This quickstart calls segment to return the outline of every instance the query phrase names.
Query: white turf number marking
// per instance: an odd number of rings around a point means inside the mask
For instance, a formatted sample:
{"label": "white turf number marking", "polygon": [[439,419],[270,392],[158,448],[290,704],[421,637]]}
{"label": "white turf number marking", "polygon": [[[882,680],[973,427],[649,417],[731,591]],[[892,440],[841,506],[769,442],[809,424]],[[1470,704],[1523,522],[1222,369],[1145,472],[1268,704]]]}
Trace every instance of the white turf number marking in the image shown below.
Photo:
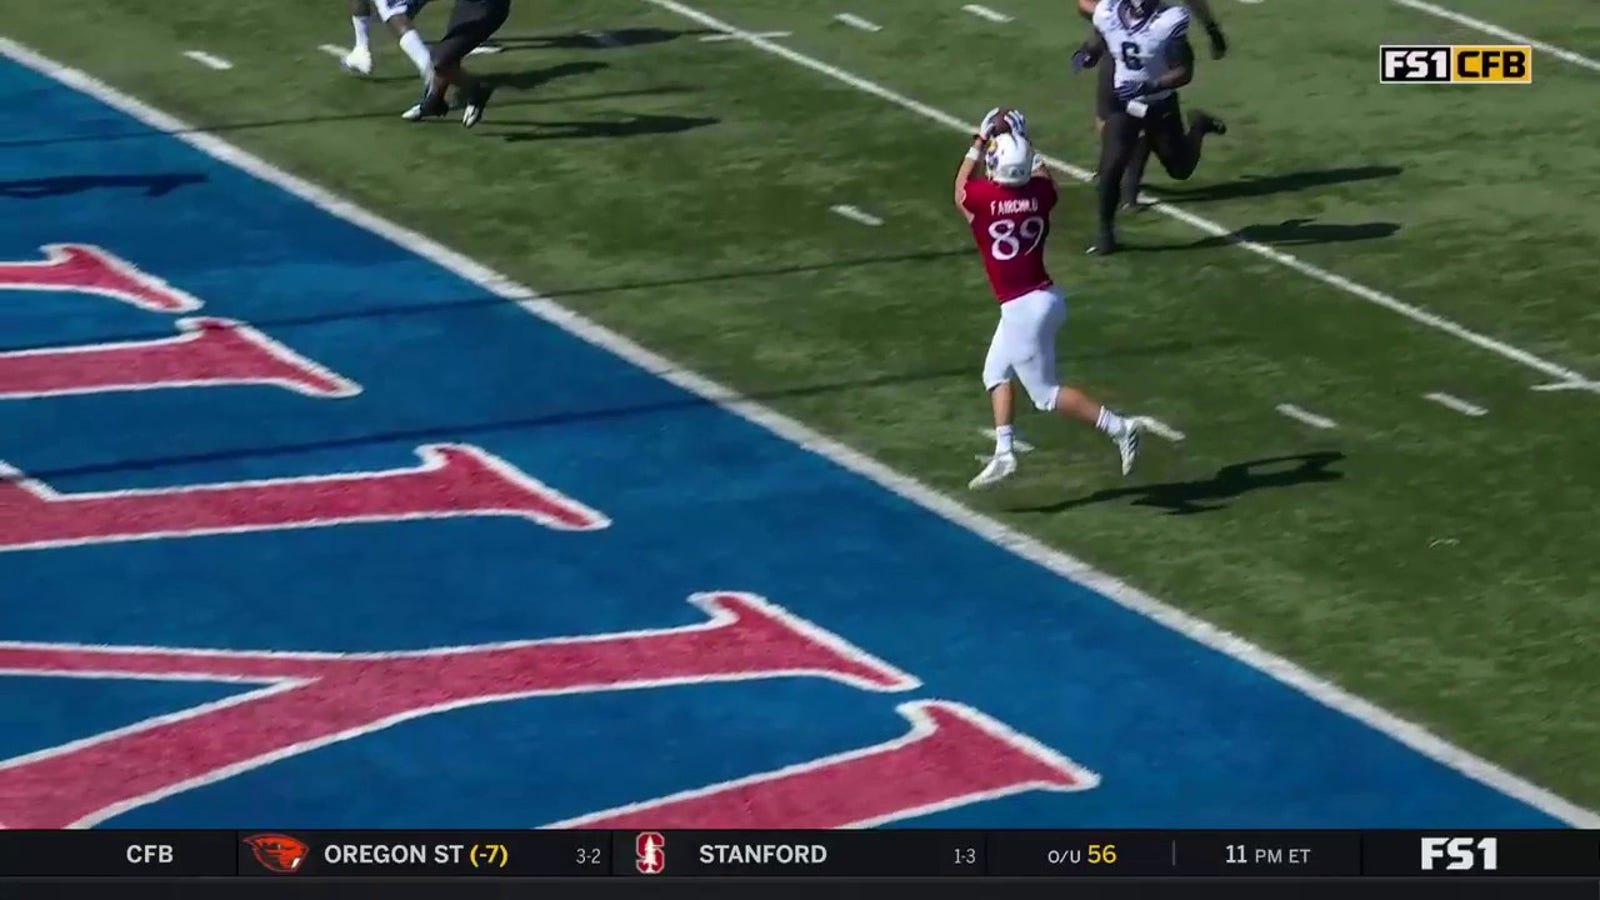
{"label": "white turf number marking", "polygon": [[[998,260],[1005,261],[1030,253],[1039,247],[1045,234],[1045,221],[1040,217],[1035,216],[1022,220],[1020,224],[1015,219],[999,219],[990,224],[988,233],[992,240],[990,251],[992,257]],[[1021,248],[1023,239],[1031,242],[1025,251]]]}

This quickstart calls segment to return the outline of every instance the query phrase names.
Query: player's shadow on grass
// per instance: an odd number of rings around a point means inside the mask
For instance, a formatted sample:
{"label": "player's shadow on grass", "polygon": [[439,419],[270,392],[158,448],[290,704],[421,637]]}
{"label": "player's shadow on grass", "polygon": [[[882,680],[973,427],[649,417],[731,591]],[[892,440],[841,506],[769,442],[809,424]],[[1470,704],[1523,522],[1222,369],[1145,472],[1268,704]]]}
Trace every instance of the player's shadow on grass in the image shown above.
{"label": "player's shadow on grass", "polygon": [[69,176],[9,181],[0,181],[0,199],[38,199],[76,194],[99,189],[137,189],[147,197],[162,197],[186,185],[203,183],[209,179],[202,173],[163,173],[165,174]]}
{"label": "player's shadow on grass", "polygon": [[601,119],[582,121],[531,122],[507,122],[494,124],[520,127],[524,129],[513,133],[499,133],[503,140],[512,143],[536,141],[595,138],[619,138],[680,133],[716,124],[722,120],[716,118],[667,115],[640,114],[609,120]]}
{"label": "player's shadow on grass", "polygon": [[496,37],[490,42],[505,51],[567,49],[617,49],[670,42],[683,37],[705,36],[718,33],[710,30],[684,30],[647,27],[614,29],[595,29],[583,32],[561,34]]}
{"label": "player's shadow on grass", "polygon": [[1130,245],[1129,249],[1148,251],[1190,250],[1223,247],[1243,241],[1276,246],[1295,246],[1350,242],[1388,238],[1397,233],[1401,227],[1398,223],[1376,222],[1356,224],[1320,224],[1309,218],[1295,218],[1276,224],[1251,225],[1238,230],[1227,236],[1207,238],[1183,244],[1153,245]]}
{"label": "player's shadow on grass", "polygon": [[[47,138],[32,138],[17,140],[0,140],[0,148],[43,146],[157,138],[186,134],[227,132],[366,120],[398,120],[398,107],[355,113],[320,115],[295,118],[282,118],[208,124],[179,129],[157,129],[141,127],[124,132],[77,135]],[[647,88],[555,96],[518,97],[511,95],[502,100],[497,97],[492,107],[494,111],[515,107],[662,96],[694,92],[696,88],[679,85],[665,85]]]}
{"label": "player's shadow on grass", "polygon": [[1087,496],[1044,506],[1024,508],[1016,511],[1054,514],[1094,504],[1131,499],[1134,506],[1145,506],[1163,510],[1169,515],[1193,515],[1227,509],[1227,502],[1251,492],[1341,481],[1344,475],[1329,468],[1346,458],[1342,452],[1322,451],[1313,453],[1267,458],[1225,466],[1210,478],[1196,481],[1163,483],[1102,490]]}
{"label": "player's shadow on grass", "polygon": [[1385,165],[1355,167],[1287,173],[1276,175],[1243,178],[1237,181],[1188,189],[1173,185],[1155,185],[1148,188],[1161,199],[1169,203],[1195,203],[1257,197],[1397,176],[1404,171],[1401,167]]}
{"label": "player's shadow on grass", "polygon": [[[507,73],[485,72],[481,74],[482,79],[495,85],[516,90],[533,90],[561,79],[585,75],[610,68],[610,64],[602,61],[588,60],[563,63],[552,66]],[[379,83],[402,82],[417,82],[416,74],[369,78],[365,80]]]}

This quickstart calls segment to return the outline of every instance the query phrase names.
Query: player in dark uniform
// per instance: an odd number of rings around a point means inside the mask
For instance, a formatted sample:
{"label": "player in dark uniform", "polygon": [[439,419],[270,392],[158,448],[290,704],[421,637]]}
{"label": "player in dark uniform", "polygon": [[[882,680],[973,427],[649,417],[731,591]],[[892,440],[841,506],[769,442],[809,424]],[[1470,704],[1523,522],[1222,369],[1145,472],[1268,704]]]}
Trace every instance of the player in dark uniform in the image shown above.
{"label": "player in dark uniform", "polygon": [[508,18],[511,0],[455,0],[446,33],[433,47],[433,77],[419,102],[404,114],[404,119],[413,120],[441,116],[450,111],[445,94],[451,85],[455,85],[464,109],[462,123],[467,129],[475,126],[481,119],[494,88],[492,84],[473,76],[464,69],[462,62],[470,52],[483,44],[498,31]]}
{"label": "player in dark uniform", "polygon": [[[1105,47],[1103,35],[1096,34],[1096,38],[1084,47],[1093,51],[1080,60],[1085,64],[1078,67],[1094,67],[1097,71],[1096,102],[1096,134],[1103,134],[1106,122],[1117,111],[1118,103],[1115,91],[1115,78],[1116,66],[1110,62],[1100,63]],[[1147,137],[1141,134],[1123,179],[1121,197],[1124,208],[1138,210],[1137,200],[1143,181],[1143,177],[1152,151]],[[1226,37],[1210,8],[1208,0],[1181,0],[1192,12],[1206,32],[1210,45],[1212,59],[1220,60],[1228,53]],[[1077,0],[1080,15],[1092,22],[1094,10],[1100,0]],[[1075,66],[1080,58],[1075,55]]]}
{"label": "player in dark uniform", "polygon": [[1199,162],[1204,136],[1227,132],[1221,120],[1197,110],[1186,130],[1177,92],[1192,80],[1195,59],[1186,35],[1191,15],[1186,6],[1169,6],[1157,0],[1101,0],[1095,7],[1093,36],[1072,57],[1076,70],[1098,64],[1112,71],[1112,96],[1101,134],[1101,156],[1098,170],[1099,234],[1089,252],[1104,255],[1117,251],[1114,223],[1120,199],[1136,200],[1140,181],[1137,171],[1130,179],[1136,156],[1153,151],[1171,177],[1182,181],[1192,175]]}

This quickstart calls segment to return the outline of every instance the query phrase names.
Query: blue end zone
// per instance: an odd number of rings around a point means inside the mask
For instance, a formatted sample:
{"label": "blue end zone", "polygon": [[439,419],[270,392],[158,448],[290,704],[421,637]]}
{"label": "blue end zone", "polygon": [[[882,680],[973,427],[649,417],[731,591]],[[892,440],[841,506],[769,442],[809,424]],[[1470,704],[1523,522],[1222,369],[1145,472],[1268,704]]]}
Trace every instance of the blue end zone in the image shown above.
{"label": "blue end zone", "polygon": [[[95,243],[205,300],[205,314],[244,320],[366,388],[352,400],[316,400],[268,387],[213,388],[0,401],[0,458],[65,492],[113,490],[414,466],[419,443],[469,440],[613,518],[611,529],[575,536],[500,518],[382,524],[0,554],[0,640],[287,650],[375,651],[668,627],[704,620],[684,598],[709,588],[757,592],[925,681],[915,694],[880,695],[814,679],[784,679],[510,701],[424,717],[137,808],[106,823],[126,827],[527,827],[893,739],[907,730],[894,704],[923,696],[966,702],[1101,774],[1100,787],[1068,795],[1033,792],[904,821],[926,827],[1546,827],[1562,824],[1222,655],[1132,613],[576,338],[451,273],[28,70],[0,64],[0,183],[95,177],[51,196],[0,196],[0,260],[33,260],[46,242]],[[234,685],[0,677],[0,757],[29,752],[236,692]],[[87,295],[0,292],[0,350],[169,336],[172,319]],[[127,186],[127,176],[162,176],[177,185],[163,193]]]}

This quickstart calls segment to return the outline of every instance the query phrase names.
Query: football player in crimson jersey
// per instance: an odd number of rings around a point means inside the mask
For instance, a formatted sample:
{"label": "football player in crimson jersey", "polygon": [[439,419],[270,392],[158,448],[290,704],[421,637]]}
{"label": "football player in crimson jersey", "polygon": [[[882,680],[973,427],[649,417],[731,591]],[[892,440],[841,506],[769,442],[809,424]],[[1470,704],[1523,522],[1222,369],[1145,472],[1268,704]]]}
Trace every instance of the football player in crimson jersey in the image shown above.
{"label": "football player in crimson jersey", "polygon": [[[995,452],[969,486],[975,490],[991,486],[1015,473],[1013,380],[1020,381],[1036,408],[1081,420],[1102,430],[1118,447],[1124,476],[1131,472],[1138,452],[1140,424],[1137,419],[1120,416],[1078,390],[1061,384],[1056,370],[1055,339],[1067,313],[1064,297],[1045,269],[1044,251],[1057,198],[1056,183],[1027,140],[1025,121],[1020,113],[995,110],[986,117],[956,176],[954,201],[970,225],[1001,311],[983,369],[984,386],[990,395],[996,434]],[[975,177],[980,160],[984,162],[986,176]]]}

